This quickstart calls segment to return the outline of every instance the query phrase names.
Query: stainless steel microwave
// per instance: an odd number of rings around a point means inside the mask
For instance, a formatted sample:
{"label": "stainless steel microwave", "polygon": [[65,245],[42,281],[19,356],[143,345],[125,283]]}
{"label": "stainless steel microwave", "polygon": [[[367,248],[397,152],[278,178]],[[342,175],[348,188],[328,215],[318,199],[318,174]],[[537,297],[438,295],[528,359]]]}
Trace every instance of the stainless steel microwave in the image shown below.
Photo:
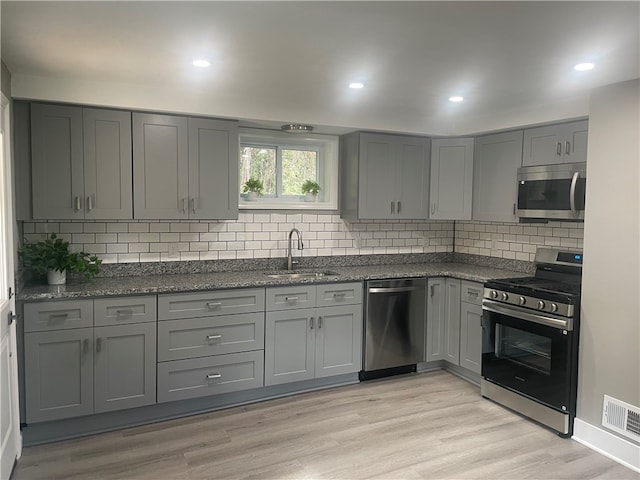
{"label": "stainless steel microwave", "polygon": [[573,221],[580,221],[584,219],[586,184],[586,162],[523,167],[518,169],[517,178],[518,187],[517,208],[517,215],[522,219],[539,219]]}

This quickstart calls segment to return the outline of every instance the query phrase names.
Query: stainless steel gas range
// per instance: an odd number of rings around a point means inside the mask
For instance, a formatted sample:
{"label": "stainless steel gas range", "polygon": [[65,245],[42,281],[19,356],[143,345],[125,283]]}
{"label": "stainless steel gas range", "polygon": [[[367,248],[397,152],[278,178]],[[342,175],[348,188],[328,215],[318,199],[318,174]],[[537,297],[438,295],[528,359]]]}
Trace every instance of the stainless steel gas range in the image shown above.
{"label": "stainless steel gas range", "polygon": [[549,427],[565,438],[572,435],[576,406],[581,274],[583,256],[581,251],[543,248],[538,248],[535,261],[536,271],[534,276],[494,280],[485,284],[483,303],[483,345],[481,391],[482,395]]}

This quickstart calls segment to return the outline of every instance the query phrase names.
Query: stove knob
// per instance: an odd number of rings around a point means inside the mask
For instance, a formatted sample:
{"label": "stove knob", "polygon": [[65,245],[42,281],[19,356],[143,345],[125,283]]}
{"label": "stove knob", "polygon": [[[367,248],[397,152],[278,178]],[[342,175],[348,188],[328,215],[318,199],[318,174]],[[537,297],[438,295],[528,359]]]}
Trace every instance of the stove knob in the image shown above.
{"label": "stove knob", "polygon": [[540,299],[537,303],[537,308],[541,310],[545,308],[545,302],[541,300]]}
{"label": "stove knob", "polygon": [[526,303],[526,298],[524,296],[520,296],[519,299],[519,305],[525,305]]}
{"label": "stove knob", "polygon": [[507,301],[509,297],[510,296],[506,293],[502,293],[501,295],[501,299],[504,301]]}
{"label": "stove knob", "polygon": [[491,290],[489,294],[491,298],[493,298],[494,299],[498,297],[498,292],[494,290]]}
{"label": "stove knob", "polygon": [[550,307],[552,313],[553,312],[557,312],[558,310],[558,305],[554,303],[552,303]]}

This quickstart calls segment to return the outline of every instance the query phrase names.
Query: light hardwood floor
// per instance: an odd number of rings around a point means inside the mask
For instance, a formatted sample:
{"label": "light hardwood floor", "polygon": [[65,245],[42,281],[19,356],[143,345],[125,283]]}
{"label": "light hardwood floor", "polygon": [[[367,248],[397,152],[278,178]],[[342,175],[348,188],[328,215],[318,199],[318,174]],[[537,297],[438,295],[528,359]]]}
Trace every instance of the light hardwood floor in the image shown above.
{"label": "light hardwood floor", "polygon": [[294,396],[241,407],[57,443],[26,448],[13,476],[14,480],[37,479],[282,479],[453,479],[640,479],[640,475],[574,441],[560,438],[556,434],[480,397],[478,388],[444,371],[398,377]]}

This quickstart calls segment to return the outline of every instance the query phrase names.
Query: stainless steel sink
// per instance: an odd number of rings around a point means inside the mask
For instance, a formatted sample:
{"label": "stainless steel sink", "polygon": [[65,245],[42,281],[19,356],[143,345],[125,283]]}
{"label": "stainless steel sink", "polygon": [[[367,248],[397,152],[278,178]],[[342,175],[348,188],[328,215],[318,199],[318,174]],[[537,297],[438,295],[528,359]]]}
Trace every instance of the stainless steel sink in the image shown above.
{"label": "stainless steel sink", "polygon": [[318,278],[338,275],[337,273],[329,271],[282,271],[284,272],[270,273],[265,274],[270,278],[281,279],[295,279]]}

